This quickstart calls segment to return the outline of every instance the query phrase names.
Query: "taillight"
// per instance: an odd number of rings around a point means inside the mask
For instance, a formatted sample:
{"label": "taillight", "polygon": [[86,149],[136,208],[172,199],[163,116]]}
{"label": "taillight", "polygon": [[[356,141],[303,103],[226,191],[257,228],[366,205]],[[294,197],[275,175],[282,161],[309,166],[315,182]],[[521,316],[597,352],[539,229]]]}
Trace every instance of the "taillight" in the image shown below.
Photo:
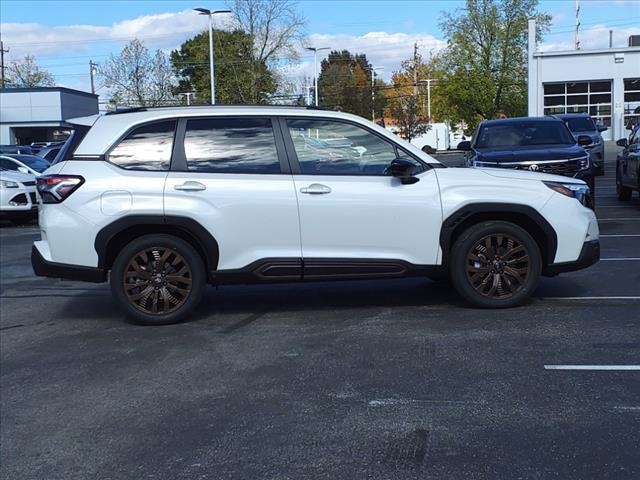
{"label": "taillight", "polygon": [[46,175],[37,178],[37,188],[44,204],[59,203],[63,201],[68,197],[84,183],[84,179],[80,176],[64,175]]}

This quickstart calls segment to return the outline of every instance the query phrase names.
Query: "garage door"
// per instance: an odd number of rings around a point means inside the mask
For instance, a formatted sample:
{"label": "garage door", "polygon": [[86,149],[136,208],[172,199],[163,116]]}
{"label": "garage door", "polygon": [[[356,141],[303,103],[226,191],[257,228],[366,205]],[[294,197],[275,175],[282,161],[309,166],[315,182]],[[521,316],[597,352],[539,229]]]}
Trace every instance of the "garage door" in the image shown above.
{"label": "garage door", "polygon": [[602,134],[604,140],[611,140],[611,117],[612,95],[612,80],[599,80],[595,81],[551,83],[543,83],[544,93],[544,115],[571,113],[588,113],[595,121],[605,125],[610,128]]}

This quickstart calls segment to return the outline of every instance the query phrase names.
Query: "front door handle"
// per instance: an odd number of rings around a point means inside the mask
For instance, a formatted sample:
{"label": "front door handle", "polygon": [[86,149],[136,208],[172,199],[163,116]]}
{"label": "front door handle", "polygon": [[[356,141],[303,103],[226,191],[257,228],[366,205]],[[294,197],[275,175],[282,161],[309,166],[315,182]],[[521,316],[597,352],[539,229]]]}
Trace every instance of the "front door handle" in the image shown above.
{"label": "front door handle", "polygon": [[182,184],[176,185],[174,187],[175,190],[184,191],[201,191],[206,190],[206,185],[196,181],[187,181]]}
{"label": "front door handle", "polygon": [[308,186],[309,187],[304,187],[300,189],[300,192],[306,194],[326,194],[331,193],[331,188],[321,184],[315,183]]}

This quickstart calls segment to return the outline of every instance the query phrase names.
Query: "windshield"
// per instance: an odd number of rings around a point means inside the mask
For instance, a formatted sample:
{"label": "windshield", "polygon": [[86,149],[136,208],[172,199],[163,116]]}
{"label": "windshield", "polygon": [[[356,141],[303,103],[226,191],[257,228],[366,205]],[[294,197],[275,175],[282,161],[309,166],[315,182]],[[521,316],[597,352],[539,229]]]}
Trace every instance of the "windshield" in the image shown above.
{"label": "windshield", "polygon": [[578,117],[574,118],[565,118],[564,120],[568,127],[570,131],[575,132],[595,131],[596,129],[594,123],[590,117]]}
{"label": "windshield", "polygon": [[535,145],[572,145],[576,142],[563,123],[559,122],[544,121],[542,122],[512,122],[498,123],[486,125],[481,128],[475,145],[478,148],[507,147],[534,146]]}
{"label": "windshield", "polygon": [[44,172],[50,166],[49,162],[41,157],[30,155],[15,155],[11,157],[17,160],[26,165],[32,169],[40,173]]}

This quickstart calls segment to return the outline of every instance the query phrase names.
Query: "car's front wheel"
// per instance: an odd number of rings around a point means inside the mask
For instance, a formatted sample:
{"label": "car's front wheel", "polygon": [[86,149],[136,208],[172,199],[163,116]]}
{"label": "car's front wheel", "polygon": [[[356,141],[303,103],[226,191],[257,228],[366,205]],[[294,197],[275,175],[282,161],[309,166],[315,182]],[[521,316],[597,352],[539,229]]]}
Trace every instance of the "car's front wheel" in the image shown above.
{"label": "car's front wheel", "polygon": [[145,235],[134,240],[124,247],[117,257],[112,267],[110,280],[112,293],[129,318],[138,323],[149,325],[161,325],[179,322],[185,319],[199,303],[205,287],[206,274],[202,258],[191,245],[182,239],[167,234]]}
{"label": "car's front wheel", "polygon": [[538,284],[542,268],[542,261],[539,247],[530,234],[516,224],[503,221],[487,221],[472,226],[462,233],[455,242],[451,251],[450,272],[453,285],[463,298],[475,306],[485,308],[505,308],[520,305],[530,297]]}

